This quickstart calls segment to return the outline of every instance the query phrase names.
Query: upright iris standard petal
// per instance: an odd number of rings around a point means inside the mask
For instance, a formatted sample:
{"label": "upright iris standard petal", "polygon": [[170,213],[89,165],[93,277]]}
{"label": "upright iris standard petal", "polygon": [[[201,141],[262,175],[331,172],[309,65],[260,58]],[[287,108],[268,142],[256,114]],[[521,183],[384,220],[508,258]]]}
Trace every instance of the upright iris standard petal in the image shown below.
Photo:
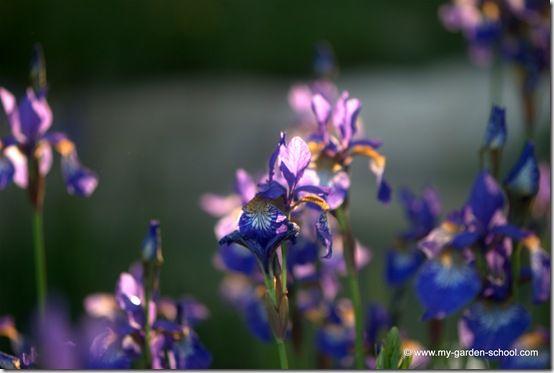
{"label": "upright iris standard petal", "polygon": [[244,246],[254,253],[262,265],[264,270],[268,271],[270,262],[274,255],[276,248],[280,245],[282,241],[293,238],[298,234],[298,227],[289,221],[283,212],[276,207],[269,201],[260,197],[256,197],[243,208],[242,214],[239,220],[239,229],[221,239],[220,244],[238,243]]}
{"label": "upright iris standard petal", "polygon": [[316,223],[316,227],[317,235],[319,241],[325,249],[325,253],[323,257],[328,259],[332,254],[332,248],[333,244],[332,235],[330,231],[329,225],[326,212],[322,212],[319,217]]}
{"label": "upright iris standard petal", "polygon": [[496,304],[489,304],[482,302],[477,302],[470,307],[465,313],[460,323],[461,334],[463,337],[462,343],[467,347],[482,350],[509,349],[516,339],[523,334],[530,324],[531,319],[528,313],[521,305],[515,304],[502,305]]}
{"label": "upright iris standard petal", "polygon": [[65,180],[66,188],[69,194],[84,197],[90,196],[96,188],[98,184],[98,178],[94,172],[81,165],[76,155],[72,154],[67,156],[63,156],[61,161],[62,163],[62,171]]}
{"label": "upright iris standard petal", "polygon": [[534,151],[534,146],[531,142],[527,142],[518,160],[504,181],[507,190],[521,197],[532,197],[538,192],[539,186],[539,170],[537,160]]}
{"label": "upright iris standard petal", "polygon": [[0,190],[6,188],[13,180],[15,172],[15,169],[10,159],[0,154]]}
{"label": "upright iris standard petal", "polygon": [[[30,88],[26,91],[26,95],[21,100],[18,107],[21,134],[27,143],[34,144],[38,139],[43,136],[51,125],[52,119],[52,113],[45,97],[37,97],[32,89]],[[15,132],[14,136],[18,136]]]}
{"label": "upright iris standard petal", "polygon": [[315,115],[317,122],[319,126],[319,134],[322,138],[324,143],[328,143],[329,135],[326,125],[330,118],[332,112],[332,108],[330,103],[323,96],[319,94],[315,94],[312,98],[312,109]]}
{"label": "upright iris standard petal", "polygon": [[415,273],[425,259],[425,255],[420,250],[414,249],[390,249],[387,251],[386,262],[386,275],[387,283],[392,286],[402,284],[409,280]]}
{"label": "upright iris standard petal", "polygon": [[484,141],[484,147],[488,149],[499,149],[503,147],[506,141],[507,133],[506,129],[505,116],[505,108],[494,105],[492,108],[486,131]]}
{"label": "upright iris standard petal", "polygon": [[11,129],[12,134],[18,142],[24,142],[26,139],[22,132],[20,119],[19,115],[19,111],[17,107],[17,103],[15,98],[9,91],[2,87],[0,87],[0,100],[9,122]]}
{"label": "upright iris standard petal", "polygon": [[440,203],[438,200],[438,196],[435,190],[431,188],[427,188],[424,192],[424,196],[420,198],[414,196],[412,192],[407,189],[400,190],[399,196],[404,209],[404,212],[410,224],[409,229],[402,233],[402,238],[409,240],[417,240],[422,238],[428,234],[436,225],[436,219],[440,211]]}
{"label": "upright iris standard petal", "polygon": [[286,146],[282,146],[280,150],[279,157],[280,169],[287,181],[288,186],[292,189],[297,184],[311,160],[311,153],[309,148],[305,141],[296,136],[297,137],[292,138]]}
{"label": "upright iris standard petal", "polygon": [[487,229],[494,214],[504,206],[504,198],[500,188],[492,176],[487,171],[483,171],[476,179],[473,185],[467,205],[479,223],[479,229]]}
{"label": "upright iris standard petal", "polygon": [[247,203],[255,196],[256,192],[256,185],[251,176],[243,169],[239,169],[236,171],[235,192],[240,198],[243,205]]}
{"label": "upright iris standard petal", "polygon": [[425,309],[422,319],[425,320],[432,318],[442,318],[451,314],[466,305],[477,296],[481,287],[481,280],[474,266],[454,257],[454,253],[445,252],[438,258],[425,262],[419,271],[416,283],[416,291],[418,299]]}

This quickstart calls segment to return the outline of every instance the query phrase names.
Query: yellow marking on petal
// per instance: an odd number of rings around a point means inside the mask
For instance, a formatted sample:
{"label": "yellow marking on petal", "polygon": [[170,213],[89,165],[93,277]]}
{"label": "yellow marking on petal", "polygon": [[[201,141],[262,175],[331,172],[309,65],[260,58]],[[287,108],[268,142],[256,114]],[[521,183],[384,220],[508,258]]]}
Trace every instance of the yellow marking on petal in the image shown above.
{"label": "yellow marking on petal", "polygon": [[324,144],[318,142],[310,141],[309,140],[308,145],[310,152],[314,155],[318,155],[316,154],[320,153],[324,146]]}
{"label": "yellow marking on petal", "polygon": [[458,231],[458,226],[452,222],[446,221],[441,224],[441,227],[449,233],[454,233]]}
{"label": "yellow marking on petal", "polygon": [[522,242],[530,251],[534,251],[540,249],[540,239],[535,235],[531,235],[522,240]]}
{"label": "yellow marking on petal", "polygon": [[67,139],[61,139],[56,145],[56,150],[63,156],[64,156],[68,155],[74,152],[75,148],[75,146],[73,142]]}
{"label": "yellow marking on petal", "polygon": [[446,253],[440,256],[440,261],[443,266],[447,268],[449,268],[451,267],[453,263],[453,259],[451,255]]}
{"label": "yellow marking on petal", "polygon": [[518,339],[517,344],[520,348],[535,349],[536,349],[542,346],[545,342],[544,334],[540,332],[533,332],[525,334]]}
{"label": "yellow marking on petal", "polygon": [[352,147],[352,154],[357,155],[362,155],[368,157],[372,159],[375,165],[379,170],[383,170],[385,167],[386,160],[384,156],[383,156],[370,146],[366,145],[356,145]]}
{"label": "yellow marking on petal", "polygon": [[293,208],[295,208],[296,207],[302,203],[313,203],[320,207],[323,211],[328,211],[330,208],[326,201],[322,198],[314,194],[308,194],[304,196],[299,200],[299,201],[294,204]]}
{"label": "yellow marking on petal", "polygon": [[484,14],[487,18],[492,20],[496,20],[499,18],[500,12],[498,6],[498,5],[493,2],[489,1],[488,1],[483,4],[483,9],[482,9]]}

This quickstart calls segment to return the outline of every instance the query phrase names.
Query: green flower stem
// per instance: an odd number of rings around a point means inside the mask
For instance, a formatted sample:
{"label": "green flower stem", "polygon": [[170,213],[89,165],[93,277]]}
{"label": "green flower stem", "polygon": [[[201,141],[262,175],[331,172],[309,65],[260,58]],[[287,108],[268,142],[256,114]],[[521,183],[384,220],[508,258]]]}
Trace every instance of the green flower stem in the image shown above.
{"label": "green flower stem", "polygon": [[364,349],[362,315],[362,309],[361,298],[355,260],[355,243],[349,218],[348,213],[343,205],[336,210],[336,217],[339,225],[339,229],[343,240],[343,249],[346,266],[351,298],[354,310],[355,336],[355,367],[358,369],[363,369],[365,365],[364,360]]}
{"label": "green flower stem", "polygon": [[146,278],[146,285],[144,294],[145,298],[144,306],[145,318],[145,326],[144,330],[145,334],[144,350],[145,364],[147,369],[152,369],[152,360],[150,347],[151,343],[151,326],[149,321],[150,319],[150,306],[152,295],[153,283],[154,281],[152,268],[150,267],[150,263],[147,263],[144,267]]}
{"label": "green flower stem", "polygon": [[278,339],[276,341],[278,348],[279,353],[280,365],[281,369],[288,369],[288,360],[285,342],[282,340]]}
{"label": "green flower stem", "polygon": [[521,257],[522,245],[521,240],[516,246],[512,254],[512,291],[513,299],[515,303],[520,303],[520,299],[519,284],[518,282],[520,273],[521,265]]}
{"label": "green flower stem", "polygon": [[286,261],[287,255],[287,248],[288,250],[287,244],[284,240],[281,245],[282,262],[281,267],[281,280],[282,284],[283,294],[287,295],[287,259]]}
{"label": "green flower stem", "polygon": [[[284,340],[279,338],[275,338],[278,349],[280,365],[281,369],[288,369],[288,358],[285,344]],[[273,274],[268,275],[264,275],[264,281],[270,297],[274,305],[278,307],[277,298],[275,288],[273,282]]]}
{"label": "green flower stem", "polygon": [[45,311],[45,305],[47,286],[45,252],[42,211],[34,208],[33,217],[33,234],[34,244],[35,266],[35,271],[37,295],[37,302],[41,319],[43,318]]}

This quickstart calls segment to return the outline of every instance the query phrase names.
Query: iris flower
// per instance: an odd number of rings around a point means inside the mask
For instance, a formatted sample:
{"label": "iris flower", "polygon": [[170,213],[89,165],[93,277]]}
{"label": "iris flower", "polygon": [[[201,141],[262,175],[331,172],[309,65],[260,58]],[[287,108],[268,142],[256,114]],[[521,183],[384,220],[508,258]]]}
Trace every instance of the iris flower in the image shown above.
{"label": "iris flower", "polygon": [[46,99],[46,92],[35,92],[32,88],[28,88],[26,94],[20,100],[18,105],[12,93],[0,86],[0,100],[6,113],[11,130],[11,135],[6,137],[1,140],[3,156],[0,156],[0,188],[5,186],[13,180],[20,188],[27,188],[29,184],[28,164],[36,159],[39,176],[44,177],[49,171],[52,164],[52,149],[56,150],[61,156],[61,165],[67,191],[71,195],[86,197],[90,196],[96,188],[98,181],[96,174],[80,164],[75,145],[64,133],[56,132],[48,133],[52,123],[53,115]]}
{"label": "iris flower", "polygon": [[370,159],[370,169],[376,175],[378,188],[377,197],[381,202],[388,202],[390,198],[390,188],[383,176],[385,168],[385,158],[376,151],[382,145],[382,141],[359,138],[359,130],[358,117],[362,106],[358,99],[350,98],[348,92],[344,91],[334,104],[319,94],[314,95],[312,99],[312,109],[318,124],[318,129],[308,142],[312,153],[312,161],[310,167],[310,177],[319,185],[329,189],[329,193],[326,199],[332,211],[341,206],[347,197],[350,184],[350,179],[348,171],[354,156],[364,156]]}

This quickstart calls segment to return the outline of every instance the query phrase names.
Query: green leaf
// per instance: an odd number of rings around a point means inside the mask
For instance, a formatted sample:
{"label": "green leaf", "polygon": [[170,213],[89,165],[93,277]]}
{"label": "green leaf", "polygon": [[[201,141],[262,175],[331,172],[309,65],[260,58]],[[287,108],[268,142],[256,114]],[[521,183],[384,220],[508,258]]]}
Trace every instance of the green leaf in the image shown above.
{"label": "green leaf", "polygon": [[385,338],[385,341],[377,358],[376,365],[376,369],[409,369],[411,362],[411,357],[402,358],[401,344],[399,332],[397,327],[392,327]]}

